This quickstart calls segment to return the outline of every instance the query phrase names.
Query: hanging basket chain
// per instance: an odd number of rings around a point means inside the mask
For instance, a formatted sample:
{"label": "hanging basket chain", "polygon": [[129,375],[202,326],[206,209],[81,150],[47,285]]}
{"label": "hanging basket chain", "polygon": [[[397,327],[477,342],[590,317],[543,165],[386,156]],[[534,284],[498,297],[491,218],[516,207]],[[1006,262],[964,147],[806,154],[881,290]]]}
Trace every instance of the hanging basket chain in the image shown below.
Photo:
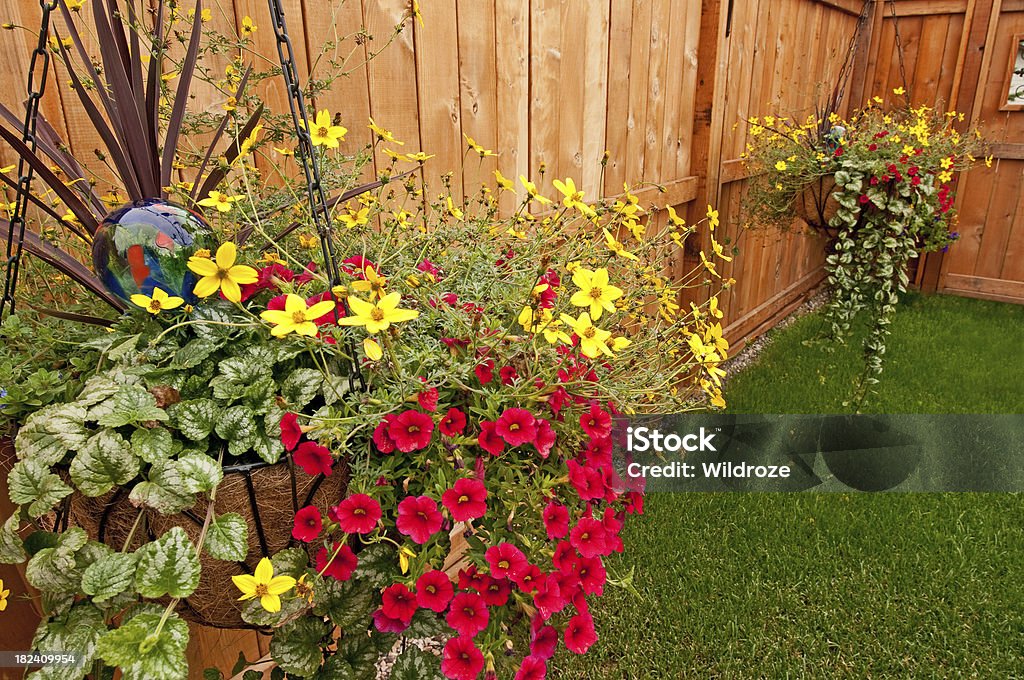
{"label": "hanging basket chain", "polygon": [[[306,195],[311,215],[320,240],[325,269],[329,280],[329,296],[338,303],[334,290],[340,284],[340,270],[333,242],[330,209],[325,190],[321,180],[320,167],[310,133],[310,126],[304,97],[295,63],[294,49],[287,28],[284,10],[280,0],[268,0],[269,7],[279,58],[288,96],[293,125],[298,140],[296,151],[306,179]],[[352,344],[350,340],[345,345],[351,360],[351,369],[362,389],[365,385]],[[349,313],[347,302],[343,299],[339,301],[345,314]]]}
{"label": "hanging basket chain", "polygon": [[[18,165],[18,178],[14,210],[8,222],[8,226],[3,296],[0,300],[0,319],[7,308],[12,314],[15,310],[15,296],[26,229],[26,216],[34,172],[31,165],[21,156]],[[57,0],[40,0],[41,17],[37,43],[31,55],[26,89],[28,94],[22,132],[22,141],[34,154],[36,147],[36,126],[40,103],[44,95],[50,64],[48,45],[50,30],[50,15],[57,5]]]}
{"label": "hanging basket chain", "polygon": [[896,50],[898,57],[900,75],[907,102],[912,101],[911,87],[907,79],[904,56],[904,48],[902,43],[895,0],[888,0],[894,29]]}

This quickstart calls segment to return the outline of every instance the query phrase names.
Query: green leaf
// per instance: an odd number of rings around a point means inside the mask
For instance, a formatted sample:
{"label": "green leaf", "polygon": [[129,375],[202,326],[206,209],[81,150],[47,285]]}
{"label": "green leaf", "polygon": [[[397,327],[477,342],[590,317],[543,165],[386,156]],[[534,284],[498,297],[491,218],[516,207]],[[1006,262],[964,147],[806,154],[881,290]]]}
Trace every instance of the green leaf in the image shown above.
{"label": "green leaf", "polygon": [[379,655],[371,639],[365,635],[351,635],[342,639],[338,646],[337,654],[345,659],[352,669],[353,673],[352,677],[356,680],[374,680],[376,676],[376,662]]}
{"label": "green leaf", "polygon": [[108,357],[112,360],[116,361],[122,359],[135,349],[141,334],[135,334],[111,347],[107,353]]}
{"label": "green leaf", "polygon": [[[140,385],[125,385],[116,395],[94,408],[94,412],[98,414],[98,423],[105,427],[119,427],[130,424],[154,420],[163,421],[168,419],[167,413],[156,405],[156,398]],[[97,410],[102,408],[102,412]]]}
{"label": "green leaf", "polygon": [[326,405],[332,405],[342,398],[346,394],[352,390],[352,377],[332,374],[324,378],[321,390]]}
{"label": "green leaf", "polygon": [[156,632],[161,620],[161,611],[154,608],[146,608],[119,627],[106,633],[98,641],[97,652],[104,661],[121,669],[123,680],[184,680],[189,675],[185,653],[188,641],[188,625],[176,614],[172,613],[164,623],[159,633]]}
{"label": "green leaf", "polygon": [[373,586],[379,588],[392,583],[398,575],[398,561],[394,551],[380,544],[367,547],[358,554],[358,564],[355,576],[366,580]]}
{"label": "green leaf", "polygon": [[163,427],[151,428],[138,428],[131,436],[131,443],[132,451],[145,462],[152,463],[169,458],[173,451],[173,439],[170,431]]}
{"label": "green leaf", "polygon": [[307,405],[318,393],[323,383],[322,373],[318,370],[310,368],[300,368],[293,371],[286,377],[281,386],[282,395],[288,403],[292,410],[297,410]]}
{"label": "green leaf", "polygon": [[18,512],[14,512],[4,523],[0,529],[0,564],[17,564],[23,562],[27,557],[23,542],[19,534],[20,520]]}
{"label": "green leaf", "polygon": [[215,351],[223,345],[223,340],[203,337],[199,337],[190,341],[178,350],[175,354],[170,367],[176,370],[193,368],[199,365],[204,361]]}
{"label": "green leaf", "polygon": [[271,559],[275,575],[286,575],[298,579],[301,575],[305,573],[309,565],[309,557],[305,550],[300,548],[291,548],[280,551],[273,555]]}
{"label": "green leaf", "polygon": [[224,680],[223,673],[219,669],[210,667],[203,670],[203,680]]}
{"label": "green leaf", "polygon": [[240,455],[251,450],[258,440],[258,431],[254,413],[250,408],[243,406],[234,406],[223,411],[218,418],[215,427],[216,434],[222,439],[228,442],[228,452],[234,455]]}
{"label": "green leaf", "polygon": [[205,550],[212,556],[218,559],[232,561],[243,561],[248,553],[248,528],[245,520],[241,515],[234,513],[227,513],[215,518],[209,526],[204,545]]}
{"label": "green leaf", "polygon": [[112,552],[93,563],[85,569],[82,578],[82,591],[86,594],[92,596],[93,602],[101,603],[132,588],[137,564],[136,554]]}
{"label": "green leaf", "polygon": [[404,633],[406,637],[417,639],[430,638],[436,637],[443,634],[447,628],[446,624],[442,621],[439,615],[428,609],[421,609],[416,612],[410,624],[410,625]]}
{"label": "green leaf", "polygon": [[183,490],[189,493],[209,492],[221,483],[223,476],[223,470],[217,460],[205,454],[192,452],[180,456],[177,461],[180,470],[183,476]]}
{"label": "green leaf", "polygon": [[57,544],[53,547],[41,549],[30,559],[26,568],[26,577],[30,584],[43,591],[58,593],[77,593],[81,583],[81,571],[76,563],[75,554],[89,541],[86,532],[78,527],[73,527],[57,537]]}
{"label": "green leaf", "polygon": [[58,502],[71,493],[72,489],[63,482],[58,475],[53,473],[42,463],[33,459],[27,459],[18,462],[12,469],[8,478],[10,500],[17,505],[28,505],[28,515],[33,518],[38,518],[50,511]]}
{"label": "green leaf", "polygon": [[148,506],[165,515],[177,513],[195,504],[195,495],[189,491],[188,480],[179,461],[171,460],[161,460],[154,463],[149,470],[148,479],[135,485],[128,497],[134,506]]}
{"label": "green leaf", "polygon": [[246,385],[257,381],[266,375],[269,362],[255,361],[248,357],[241,356],[230,358],[220,362],[218,366],[219,375],[229,382],[238,385]]}
{"label": "green leaf", "polygon": [[243,604],[241,615],[243,621],[260,628],[277,628],[287,621],[296,619],[299,615],[308,610],[308,604],[305,599],[286,595],[281,598],[281,609],[277,612],[269,612],[262,607],[258,598],[249,600]]}
{"label": "green leaf", "polygon": [[181,434],[194,441],[200,441],[206,439],[210,434],[217,419],[218,409],[217,403],[210,399],[198,399],[181,402],[173,407],[174,420]]}
{"label": "green leaf", "polygon": [[321,620],[309,618],[303,618],[287,624],[274,633],[270,646],[270,652],[272,657],[285,672],[302,677],[310,677],[320,668],[322,657],[320,642],[330,631],[330,626]]}
{"label": "green leaf", "polygon": [[137,552],[139,558],[136,573],[136,584],[138,592],[144,597],[155,598],[168,595],[172,597],[183,598],[192,594],[199,583],[200,573],[200,565],[195,549],[182,527],[173,527],[157,540],[140,548]]}
{"label": "green leaf", "polygon": [[273,437],[260,433],[256,439],[253,449],[261,459],[269,464],[273,464],[277,462],[284,453],[284,448],[279,437]]}
{"label": "green leaf", "polygon": [[80,602],[71,607],[67,612],[41,625],[37,632],[33,645],[34,650],[44,653],[76,652],[79,656],[79,663],[74,666],[63,666],[55,665],[45,666],[31,675],[30,678],[41,680],[77,680],[84,677],[92,668],[100,636],[107,631],[103,613],[97,607],[85,602]]}
{"label": "green leaf", "polygon": [[75,484],[85,495],[94,497],[102,495],[116,485],[124,485],[136,476],[140,469],[140,461],[132,452],[129,443],[115,431],[102,430],[89,439],[72,462],[70,468],[70,476]]}
{"label": "green leaf", "polygon": [[106,374],[101,374],[93,376],[86,381],[82,388],[76,401],[77,405],[86,407],[94,405],[102,401],[115,394],[120,390],[123,383],[116,380],[111,376]]}
{"label": "green leaf", "polygon": [[409,645],[405,651],[397,658],[390,675],[391,680],[443,680],[444,677],[441,672],[439,658],[420,649],[414,645]]}
{"label": "green leaf", "polygon": [[314,613],[319,616],[326,616],[337,626],[346,631],[357,630],[359,623],[368,621],[374,609],[374,588],[364,579],[351,579],[342,582],[330,577],[318,579],[314,589]]}
{"label": "green leaf", "polygon": [[41,409],[29,417],[21,428],[15,441],[15,447],[19,459],[31,459],[48,466],[58,462],[71,450],[76,450],[84,445],[90,433],[85,426],[87,415],[86,409],[76,404],[62,404]]}

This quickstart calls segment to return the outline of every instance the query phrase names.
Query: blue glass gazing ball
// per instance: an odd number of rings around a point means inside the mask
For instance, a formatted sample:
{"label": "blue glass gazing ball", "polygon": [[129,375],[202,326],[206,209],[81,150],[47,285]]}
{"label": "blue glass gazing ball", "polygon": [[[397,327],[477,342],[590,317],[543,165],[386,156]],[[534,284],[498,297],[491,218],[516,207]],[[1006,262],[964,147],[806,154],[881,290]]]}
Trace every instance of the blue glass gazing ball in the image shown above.
{"label": "blue glass gazing ball", "polygon": [[150,296],[157,287],[171,295],[181,297],[188,302],[194,301],[193,291],[198,277],[186,267],[189,259],[199,248],[209,248],[212,241],[212,229],[199,215],[176,203],[157,199],[133,201],[113,211],[103,220],[94,237],[92,252],[94,268],[107,290],[128,302],[131,295],[139,293]]}

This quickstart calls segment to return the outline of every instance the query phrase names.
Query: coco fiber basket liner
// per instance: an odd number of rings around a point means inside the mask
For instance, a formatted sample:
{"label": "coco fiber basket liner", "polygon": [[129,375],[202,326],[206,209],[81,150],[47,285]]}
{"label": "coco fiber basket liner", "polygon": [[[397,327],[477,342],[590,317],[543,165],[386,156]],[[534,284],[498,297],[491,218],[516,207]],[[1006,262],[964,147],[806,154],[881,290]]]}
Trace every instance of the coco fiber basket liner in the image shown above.
{"label": "coco fiber basket liner", "polygon": [[793,204],[795,215],[803,220],[814,229],[825,232],[829,227],[829,222],[835,217],[841,205],[831,196],[836,189],[834,176],[828,175],[822,177],[808,185],[795,198]]}
{"label": "coco fiber basket liner", "polygon": [[[349,478],[347,468],[343,462],[336,463],[331,476],[310,476],[286,462],[270,465],[263,463],[224,467],[224,477],[216,492],[215,515],[231,512],[241,515],[247,523],[249,551],[244,563],[217,560],[204,553],[201,557],[201,580],[195,592],[179,604],[179,613],[185,618],[200,624],[220,628],[255,628],[241,619],[243,602],[236,601],[239,594],[231,579],[233,575],[252,573],[259,560],[295,544],[290,535],[296,509],[312,504],[322,509],[338,503],[344,497]],[[69,507],[69,522],[86,530],[91,538],[121,550],[138,513],[123,491],[116,490],[100,497],[90,498],[75,493]],[[194,542],[198,539],[208,506],[207,499],[200,499],[191,509],[172,515],[163,515],[148,509],[129,549],[135,549],[176,526],[183,528]]]}

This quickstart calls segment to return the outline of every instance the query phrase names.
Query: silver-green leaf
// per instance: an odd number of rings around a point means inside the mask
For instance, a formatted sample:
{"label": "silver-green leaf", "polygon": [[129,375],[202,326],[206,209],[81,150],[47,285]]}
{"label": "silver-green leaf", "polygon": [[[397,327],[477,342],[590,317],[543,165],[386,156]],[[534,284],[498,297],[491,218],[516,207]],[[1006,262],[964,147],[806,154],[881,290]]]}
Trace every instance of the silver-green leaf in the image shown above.
{"label": "silver-green leaf", "polygon": [[88,411],[83,407],[76,404],[62,404],[42,409],[29,417],[19,431],[15,444],[16,451],[19,458],[35,460],[48,466],[58,462],[70,451],[75,450],[84,445],[90,433],[85,426]]}
{"label": "silver-green leaf", "polygon": [[188,625],[174,612],[164,621],[159,633],[156,632],[161,622],[161,612],[148,607],[120,626],[106,633],[98,641],[97,652],[107,664],[120,668],[123,680],[184,680],[189,675],[185,653],[188,641]]}
{"label": "silver-green leaf", "polygon": [[92,597],[92,602],[101,603],[132,588],[137,564],[136,554],[113,552],[93,562],[83,573],[82,580],[82,591]]}
{"label": "silver-green leaf", "polygon": [[70,474],[73,482],[85,495],[94,497],[104,494],[116,485],[124,485],[136,476],[140,469],[140,461],[132,451],[129,443],[117,432],[110,430],[102,430],[90,438],[75,457],[70,466]]}
{"label": "silver-green leaf", "polygon": [[29,517],[38,518],[50,511],[58,502],[71,493],[72,489],[63,482],[59,476],[53,473],[42,463],[31,458],[17,462],[9,474],[8,481],[10,498],[13,503],[27,506]]}
{"label": "silver-green leaf", "polygon": [[230,561],[243,561],[248,554],[248,529],[246,521],[241,515],[234,513],[226,513],[215,518],[210,525],[206,535],[204,547],[209,554],[218,559]]}
{"label": "silver-green leaf", "polygon": [[173,450],[173,439],[170,431],[162,427],[155,428],[138,428],[131,436],[131,444],[133,452],[144,461],[151,464],[171,457]]}
{"label": "silver-green leaf", "polygon": [[189,597],[198,585],[200,576],[200,565],[195,548],[182,528],[173,527],[155,541],[144,546],[137,551],[138,561],[136,572],[136,589],[143,597],[156,598],[166,595],[178,598]]}

